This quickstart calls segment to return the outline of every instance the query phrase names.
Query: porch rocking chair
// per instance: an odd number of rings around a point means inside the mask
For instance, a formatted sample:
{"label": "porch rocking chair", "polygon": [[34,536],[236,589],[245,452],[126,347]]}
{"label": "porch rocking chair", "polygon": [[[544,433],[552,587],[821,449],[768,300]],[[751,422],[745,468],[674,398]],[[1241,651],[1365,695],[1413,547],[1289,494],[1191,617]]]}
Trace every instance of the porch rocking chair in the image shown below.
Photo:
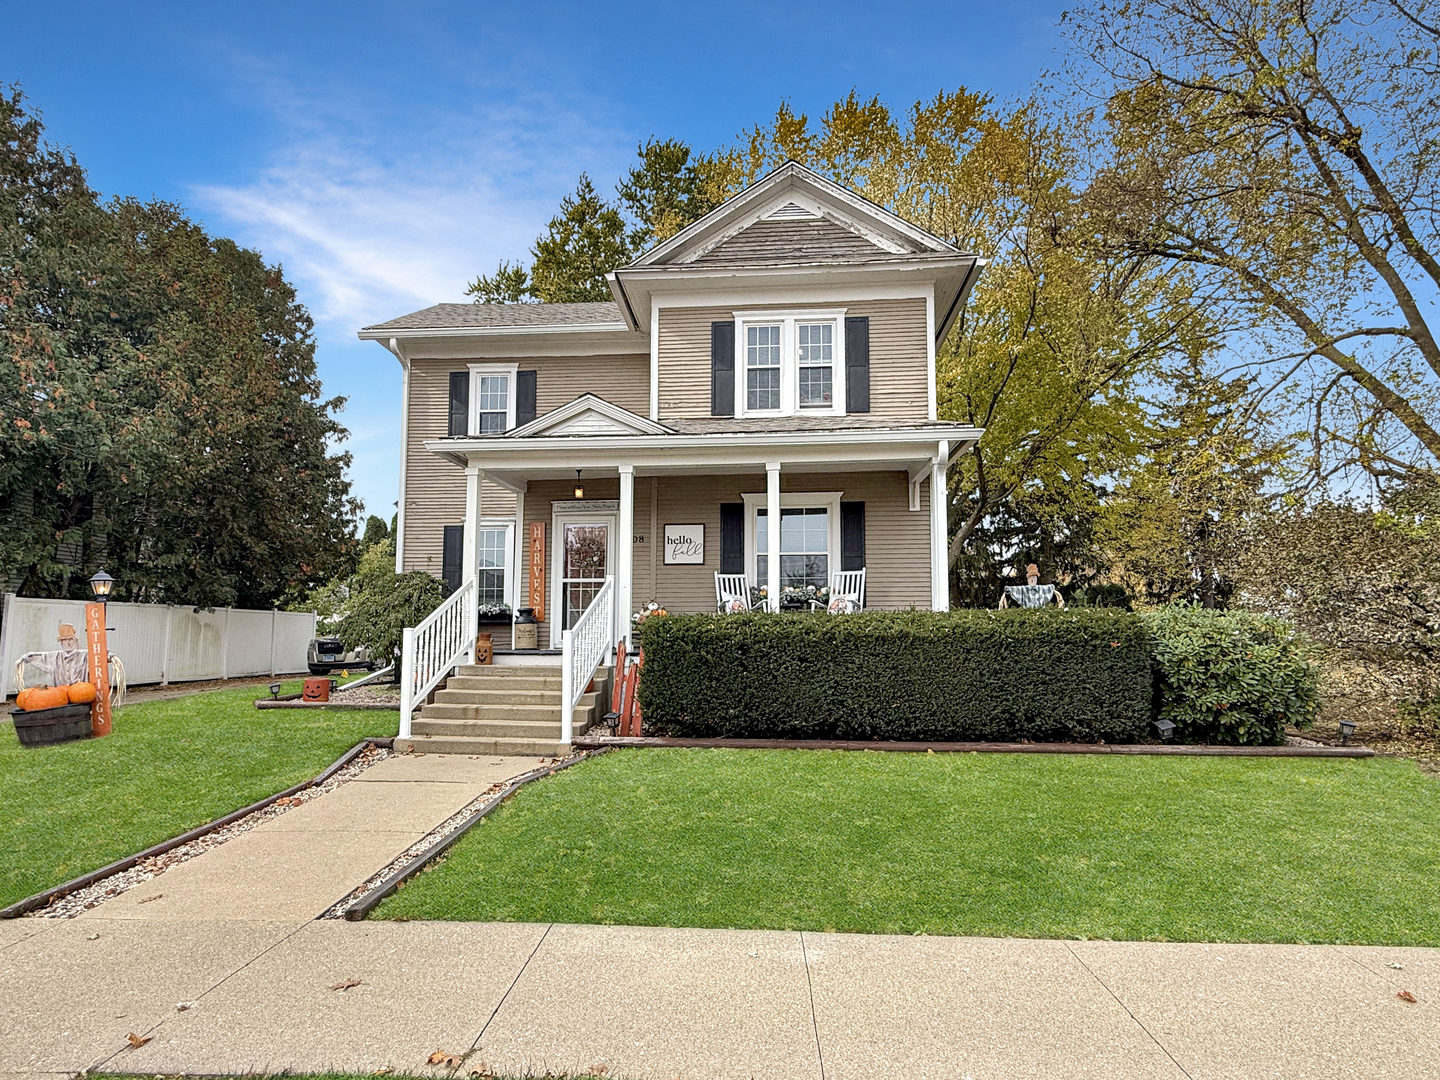
{"label": "porch rocking chair", "polygon": [[722,614],[751,612],[748,583],[744,574],[722,574],[716,571],[715,580],[717,611]]}
{"label": "porch rocking chair", "polygon": [[835,573],[832,577],[830,596],[827,606],[812,600],[812,609],[822,607],[831,614],[847,614],[857,612],[864,608],[866,570],[862,568],[857,571],[844,571]]}

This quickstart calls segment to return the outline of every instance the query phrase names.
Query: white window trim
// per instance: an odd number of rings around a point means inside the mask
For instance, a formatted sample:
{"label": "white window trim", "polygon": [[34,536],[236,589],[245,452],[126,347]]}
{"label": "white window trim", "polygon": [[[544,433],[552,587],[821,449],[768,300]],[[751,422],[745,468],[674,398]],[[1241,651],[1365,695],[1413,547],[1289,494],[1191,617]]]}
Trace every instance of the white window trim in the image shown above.
{"label": "white window trim", "polygon": [[[845,340],[845,308],[836,309],[749,311],[735,311],[735,417],[804,415],[845,416],[846,387]],[[832,364],[832,405],[828,408],[800,408],[798,401],[798,340],[797,323],[832,322],[834,326]],[[746,347],[746,332],[749,325],[781,325],[781,406],[779,410],[747,410]]]}
{"label": "white window trim", "polygon": [[[513,519],[481,519],[477,525],[477,541],[479,530],[492,529],[505,529],[505,539],[503,544],[505,583],[503,600],[510,608],[513,616],[516,610],[516,593],[515,568],[517,564],[515,546],[515,523]],[[476,566],[472,568],[472,574],[476,576],[478,586],[478,560],[479,546],[478,541],[476,547]]]}
{"label": "white window trim", "polygon": [[481,376],[504,375],[508,377],[507,392],[507,411],[505,431],[513,430],[516,425],[516,404],[518,377],[518,362],[509,364],[485,363],[472,363],[468,365],[470,372],[469,413],[467,421],[469,435],[474,436],[479,434],[479,418],[480,380]]}
{"label": "white window trim", "polygon": [[[790,492],[781,494],[781,510],[789,508],[827,508],[827,570],[832,579],[840,564],[840,503],[844,492]],[[742,495],[745,506],[745,544],[747,581],[754,586],[762,587],[767,584],[757,578],[757,529],[758,511],[767,507],[768,500],[765,492]]]}

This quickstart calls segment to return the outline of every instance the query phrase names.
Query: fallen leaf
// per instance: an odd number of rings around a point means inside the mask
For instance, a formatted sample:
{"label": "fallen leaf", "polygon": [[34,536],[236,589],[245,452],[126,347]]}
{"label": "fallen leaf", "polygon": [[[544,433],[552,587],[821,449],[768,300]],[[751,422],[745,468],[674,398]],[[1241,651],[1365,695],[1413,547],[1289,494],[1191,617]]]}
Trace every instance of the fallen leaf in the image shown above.
{"label": "fallen leaf", "polygon": [[1388,967],[1395,970],[1403,970],[1403,964],[1394,962],[1387,964],[1387,968]]}
{"label": "fallen leaf", "polygon": [[100,936],[98,933],[87,935],[87,940],[98,940]]}
{"label": "fallen leaf", "polygon": [[162,898],[165,894],[162,893],[139,900],[138,903],[141,904],[148,903]]}
{"label": "fallen leaf", "polygon": [[362,981],[357,979],[349,979],[331,986],[330,989],[333,991],[347,991],[351,988],[362,984]]}
{"label": "fallen leaf", "polygon": [[1403,990],[1398,992],[1396,996],[1401,1000],[1410,1003],[1417,1003],[1417,998],[1409,990]]}
{"label": "fallen leaf", "polygon": [[181,1002],[176,1004],[175,1008],[179,1012],[187,1011],[193,1007],[194,1002]]}
{"label": "fallen leaf", "polygon": [[138,1035],[132,1032],[127,1035],[128,1042],[132,1048],[139,1048],[151,1041],[152,1037]]}
{"label": "fallen leaf", "polygon": [[462,1063],[462,1059],[460,1056],[442,1051],[435,1051],[427,1058],[427,1063],[431,1065],[441,1065],[448,1069],[454,1069],[459,1068]]}
{"label": "fallen leaf", "polygon": [[468,1075],[473,1080],[493,1080],[495,1075],[492,1069],[486,1064],[482,1062],[478,1067],[471,1069]]}

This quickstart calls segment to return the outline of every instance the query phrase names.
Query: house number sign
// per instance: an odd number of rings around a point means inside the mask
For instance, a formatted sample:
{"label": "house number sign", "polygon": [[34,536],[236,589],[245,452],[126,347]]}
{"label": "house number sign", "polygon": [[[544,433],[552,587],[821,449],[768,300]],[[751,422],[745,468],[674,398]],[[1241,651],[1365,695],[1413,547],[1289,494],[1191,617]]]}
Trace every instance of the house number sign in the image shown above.
{"label": "house number sign", "polygon": [[704,564],[704,524],[666,524],[664,528],[664,564],[672,565]]}

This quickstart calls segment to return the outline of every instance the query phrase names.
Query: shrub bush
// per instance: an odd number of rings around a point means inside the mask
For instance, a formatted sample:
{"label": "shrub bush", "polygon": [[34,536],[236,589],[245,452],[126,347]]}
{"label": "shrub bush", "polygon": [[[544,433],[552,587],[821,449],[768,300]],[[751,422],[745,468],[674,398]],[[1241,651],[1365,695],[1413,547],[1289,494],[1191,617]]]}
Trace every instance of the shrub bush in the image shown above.
{"label": "shrub bush", "polygon": [[835,618],[823,614],[675,615],[646,624],[640,700],[647,725],[658,733],[687,737],[833,738],[938,741],[1058,740],[1125,742],[1144,736],[1151,716],[1151,679],[1147,630],[1135,615],[1111,610],[1078,611],[873,612]]}
{"label": "shrub bush", "polygon": [[1240,611],[1217,611],[1177,605],[1155,609],[1139,615],[1151,636],[1157,716],[1175,722],[1179,741],[1241,745],[1275,745],[1283,743],[1286,723],[1302,727],[1313,721],[1319,709],[1318,670],[1312,663],[1308,643],[1284,620]]}

